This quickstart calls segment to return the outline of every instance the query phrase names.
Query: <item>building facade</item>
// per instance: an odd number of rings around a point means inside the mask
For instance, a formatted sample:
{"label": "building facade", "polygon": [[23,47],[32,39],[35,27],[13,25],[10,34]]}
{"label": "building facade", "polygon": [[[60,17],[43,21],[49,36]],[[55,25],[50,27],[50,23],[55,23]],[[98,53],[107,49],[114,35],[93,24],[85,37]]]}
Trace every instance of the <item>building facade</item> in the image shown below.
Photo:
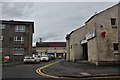
{"label": "building facade", "polygon": [[26,55],[31,54],[32,52],[32,41],[34,30],[34,22],[23,21],[19,21],[9,20],[11,21],[5,20],[1,20],[0,23],[1,27],[0,25],[0,30],[2,34],[0,36],[0,43],[2,44],[1,48],[3,59],[5,56],[9,56],[10,57],[12,61],[17,61],[22,60],[23,56]]}
{"label": "building facade", "polygon": [[92,16],[91,18],[86,21],[84,26],[76,30],[75,30],[68,35],[66,36],[67,44],[67,60],[73,61],[80,60],[86,60],[97,65],[101,65],[118,64],[120,60],[120,58],[119,60],[120,54],[119,49],[120,49],[119,45],[120,45],[118,41],[119,41],[120,36],[119,31],[120,27],[119,23],[120,17],[119,13],[120,13],[119,7],[120,9],[120,3],[117,4],[103,11]]}
{"label": "building facade", "polygon": [[66,42],[36,42],[36,52],[39,54],[50,54],[54,56],[56,57],[54,58],[65,58],[66,54]]}
{"label": "building facade", "polygon": [[[67,54],[68,54],[66,58],[68,61],[70,60],[74,62],[74,61],[78,60],[82,60],[83,58],[84,57],[80,54],[78,54],[84,52],[82,51],[82,47],[80,43],[80,40],[81,42],[84,38],[85,40],[85,35],[82,34],[86,34],[86,27],[84,26],[81,27],[73,31],[68,35],[67,36],[66,38],[67,42],[66,40]],[[80,33],[81,33],[81,34],[80,35]]]}

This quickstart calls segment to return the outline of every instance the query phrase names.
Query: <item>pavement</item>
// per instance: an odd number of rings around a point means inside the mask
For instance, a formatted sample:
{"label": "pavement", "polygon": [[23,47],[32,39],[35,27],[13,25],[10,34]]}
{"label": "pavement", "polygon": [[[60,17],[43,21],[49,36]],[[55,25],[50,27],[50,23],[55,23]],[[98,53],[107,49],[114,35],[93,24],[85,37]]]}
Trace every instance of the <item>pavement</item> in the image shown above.
{"label": "pavement", "polygon": [[3,66],[11,66],[21,64],[24,62],[10,62],[12,63],[8,63],[0,64]]}
{"label": "pavement", "polygon": [[43,73],[51,76],[62,77],[78,78],[93,77],[104,77],[108,76],[106,77],[112,77],[110,76],[115,77],[119,77],[120,80],[120,66],[95,66],[97,65],[90,64],[87,62],[68,62],[65,60],[63,60],[61,61],[58,63],[57,63],[54,65],[44,68]]}

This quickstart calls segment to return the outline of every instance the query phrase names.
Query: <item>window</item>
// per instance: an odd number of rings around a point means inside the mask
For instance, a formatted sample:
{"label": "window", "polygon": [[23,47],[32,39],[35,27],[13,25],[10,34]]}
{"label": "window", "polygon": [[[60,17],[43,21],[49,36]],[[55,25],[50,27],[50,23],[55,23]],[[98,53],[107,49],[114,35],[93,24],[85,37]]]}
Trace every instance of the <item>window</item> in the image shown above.
{"label": "window", "polygon": [[117,27],[116,22],[116,18],[111,18],[111,23],[112,27]]}
{"label": "window", "polygon": [[5,24],[0,24],[0,29],[5,29]]}
{"label": "window", "polygon": [[113,43],[113,47],[114,51],[118,51],[118,43]]}
{"label": "window", "polygon": [[14,39],[15,42],[19,42],[23,43],[24,41],[24,37],[20,36],[15,36]]}
{"label": "window", "polygon": [[0,40],[3,40],[3,36],[0,36]]}
{"label": "window", "polygon": [[16,25],[15,30],[15,32],[25,32],[25,25]]}
{"label": "window", "polygon": [[24,48],[14,48],[13,51],[14,51],[14,55],[23,55],[24,53]]}
{"label": "window", "polygon": [[0,48],[0,52],[3,52],[3,48]]}

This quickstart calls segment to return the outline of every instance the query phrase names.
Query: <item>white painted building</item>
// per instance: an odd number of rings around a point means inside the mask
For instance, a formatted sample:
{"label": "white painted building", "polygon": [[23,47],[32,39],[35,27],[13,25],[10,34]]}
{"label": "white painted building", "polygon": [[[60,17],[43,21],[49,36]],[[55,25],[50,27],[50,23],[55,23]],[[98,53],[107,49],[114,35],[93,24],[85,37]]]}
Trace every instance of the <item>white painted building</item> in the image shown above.
{"label": "white painted building", "polygon": [[103,65],[114,64],[118,64],[120,60],[120,55],[119,48],[120,50],[120,45],[118,41],[120,40],[120,14],[120,3],[117,4],[101,12],[94,15],[89,19],[85,22],[85,25],[73,31],[69,34],[66,36],[67,58],[68,61],[73,61],[73,62],[78,60],[83,61],[81,60],[86,60],[97,65]]}

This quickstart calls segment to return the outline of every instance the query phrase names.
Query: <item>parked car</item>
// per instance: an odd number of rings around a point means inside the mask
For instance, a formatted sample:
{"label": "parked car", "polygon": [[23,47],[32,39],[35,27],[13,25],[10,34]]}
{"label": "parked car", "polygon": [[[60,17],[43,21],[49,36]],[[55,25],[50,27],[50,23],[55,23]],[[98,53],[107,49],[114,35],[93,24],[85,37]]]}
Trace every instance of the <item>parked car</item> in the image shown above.
{"label": "parked car", "polygon": [[40,58],[42,58],[38,55],[32,55],[34,56],[31,56],[35,58],[37,62],[40,62]]}
{"label": "parked car", "polygon": [[42,61],[49,61],[50,59],[48,55],[42,55],[40,59]]}
{"label": "parked car", "polygon": [[51,60],[55,60],[55,56],[54,55],[48,54],[48,55],[50,59]]}
{"label": "parked car", "polygon": [[58,59],[61,59],[64,58],[60,55],[59,54]]}
{"label": "parked car", "polygon": [[37,58],[32,56],[25,56],[23,60],[25,64],[26,63],[36,63],[40,62],[40,59]]}
{"label": "parked car", "polygon": [[55,61],[55,56],[53,55],[51,55],[53,61],[54,59]]}

